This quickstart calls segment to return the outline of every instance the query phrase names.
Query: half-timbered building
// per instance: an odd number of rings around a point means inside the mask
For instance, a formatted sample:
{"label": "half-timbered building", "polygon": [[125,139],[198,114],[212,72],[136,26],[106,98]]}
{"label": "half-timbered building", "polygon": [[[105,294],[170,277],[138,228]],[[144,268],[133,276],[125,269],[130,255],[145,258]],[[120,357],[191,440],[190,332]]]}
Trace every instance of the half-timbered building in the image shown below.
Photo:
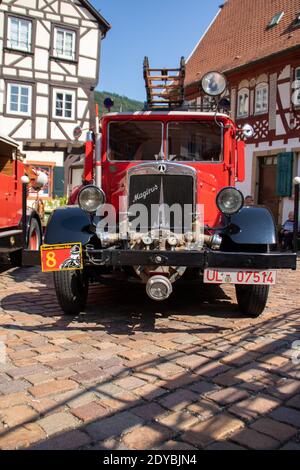
{"label": "half-timbered building", "polygon": [[253,195],[256,204],[264,204],[270,207],[278,224],[287,218],[287,214],[293,207],[293,176],[300,173],[300,20],[300,0],[227,0],[221,7],[216,17],[187,60],[187,69],[185,89],[187,101],[202,105],[205,98],[201,96],[200,81],[203,74],[210,70],[219,70],[226,74],[228,81],[228,94],[231,100],[231,115],[241,127],[248,122],[254,129],[254,136],[246,141],[246,181],[239,186],[245,195]]}
{"label": "half-timbered building", "polygon": [[64,169],[82,153],[83,141],[74,141],[73,128],[78,125],[87,129],[94,125],[94,90],[98,82],[101,41],[105,36],[110,26],[98,11],[86,0],[1,0],[0,6],[0,130],[21,144],[27,160],[46,170],[50,174],[49,187],[44,189],[44,197],[50,197],[54,194],[62,194],[63,190],[61,182],[64,178]]}

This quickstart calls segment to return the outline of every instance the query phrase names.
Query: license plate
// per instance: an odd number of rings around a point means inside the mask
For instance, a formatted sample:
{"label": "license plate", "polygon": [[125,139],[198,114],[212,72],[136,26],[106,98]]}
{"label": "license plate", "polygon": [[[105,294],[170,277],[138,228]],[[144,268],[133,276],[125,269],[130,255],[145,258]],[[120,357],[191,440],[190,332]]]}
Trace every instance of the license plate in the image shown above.
{"label": "license plate", "polygon": [[276,270],[246,270],[228,269],[224,270],[222,269],[214,268],[212,269],[206,269],[204,272],[204,283],[219,284],[239,284],[260,285],[258,284],[267,285],[274,285],[276,282]]}
{"label": "license plate", "polygon": [[78,243],[61,244],[47,245],[42,245],[40,249],[41,251],[41,263],[42,271],[45,272],[63,271],[70,270],[78,270],[83,269],[82,252],[82,245],[79,241]]}

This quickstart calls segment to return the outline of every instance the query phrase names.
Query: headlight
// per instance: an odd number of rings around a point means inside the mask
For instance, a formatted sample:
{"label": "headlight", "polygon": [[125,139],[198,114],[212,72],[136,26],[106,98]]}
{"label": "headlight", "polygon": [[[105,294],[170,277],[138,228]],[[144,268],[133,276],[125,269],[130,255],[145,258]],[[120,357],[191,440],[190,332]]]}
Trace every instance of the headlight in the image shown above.
{"label": "headlight", "polygon": [[93,185],[90,185],[83,188],[80,192],[78,197],[78,201],[80,208],[88,212],[92,213],[97,211],[97,209],[105,203],[105,194],[103,190]]}
{"label": "headlight", "polygon": [[244,203],[244,198],[242,193],[237,189],[232,187],[228,187],[222,189],[217,196],[216,202],[218,207],[220,211],[226,215],[232,215],[238,212],[242,207]]}
{"label": "headlight", "polygon": [[203,91],[208,95],[213,96],[218,96],[220,95],[226,90],[227,86],[227,82],[226,77],[222,74],[218,72],[208,72],[208,73],[204,75],[201,82]]}

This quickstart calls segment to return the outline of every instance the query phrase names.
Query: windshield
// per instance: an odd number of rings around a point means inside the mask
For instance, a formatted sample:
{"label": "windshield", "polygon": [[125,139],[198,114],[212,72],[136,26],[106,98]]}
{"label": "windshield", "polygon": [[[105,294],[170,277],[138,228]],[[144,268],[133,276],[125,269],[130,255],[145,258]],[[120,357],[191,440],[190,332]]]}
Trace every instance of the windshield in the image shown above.
{"label": "windshield", "polygon": [[109,139],[108,158],[112,161],[132,161],[155,160],[159,157],[162,158],[163,140],[163,126],[161,122],[153,121],[118,121],[109,123]]}
{"label": "windshield", "polygon": [[214,122],[185,122],[172,122],[168,124],[168,159],[174,161],[196,161],[217,162],[222,161],[223,155],[223,131],[221,127]]}

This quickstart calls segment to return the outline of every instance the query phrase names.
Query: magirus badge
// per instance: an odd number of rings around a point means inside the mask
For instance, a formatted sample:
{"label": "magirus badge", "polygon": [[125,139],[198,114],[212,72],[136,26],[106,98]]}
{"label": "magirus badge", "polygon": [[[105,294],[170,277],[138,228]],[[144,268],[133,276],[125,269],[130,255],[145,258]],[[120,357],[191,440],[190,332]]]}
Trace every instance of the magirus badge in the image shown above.
{"label": "magirus badge", "polygon": [[162,163],[161,162],[158,166],[158,169],[161,174],[165,174],[167,170],[167,168],[166,164]]}

